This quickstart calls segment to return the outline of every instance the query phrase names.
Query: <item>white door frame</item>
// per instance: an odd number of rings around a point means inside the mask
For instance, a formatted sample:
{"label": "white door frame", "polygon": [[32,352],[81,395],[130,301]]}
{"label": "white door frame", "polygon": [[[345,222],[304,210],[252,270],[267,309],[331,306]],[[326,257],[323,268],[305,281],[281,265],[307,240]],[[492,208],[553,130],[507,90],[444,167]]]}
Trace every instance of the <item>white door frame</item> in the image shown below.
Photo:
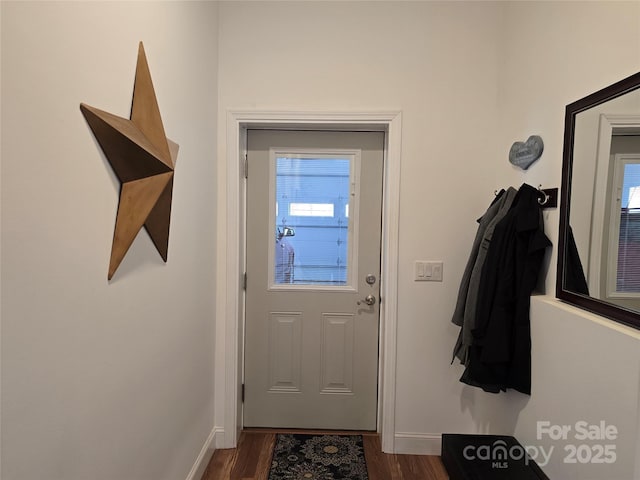
{"label": "white door frame", "polygon": [[376,130],[386,132],[384,159],[380,323],[379,336],[380,340],[378,402],[378,429],[381,434],[383,452],[394,453],[395,415],[398,260],[400,171],[401,149],[401,113],[397,111],[357,113],[335,112],[331,113],[259,111],[227,111],[226,162],[227,180],[226,257],[226,299],[218,299],[225,302],[225,349],[224,434],[224,448],[236,447],[242,423],[241,387],[243,370],[244,326],[243,290],[241,279],[245,266],[245,209],[244,163],[247,128],[311,129],[318,130]]}

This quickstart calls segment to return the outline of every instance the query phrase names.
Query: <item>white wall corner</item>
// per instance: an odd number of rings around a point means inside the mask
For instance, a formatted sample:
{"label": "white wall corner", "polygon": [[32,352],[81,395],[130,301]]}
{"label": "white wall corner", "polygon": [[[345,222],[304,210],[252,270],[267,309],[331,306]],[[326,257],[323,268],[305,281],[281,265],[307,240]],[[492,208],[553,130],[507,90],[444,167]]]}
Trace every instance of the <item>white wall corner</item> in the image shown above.
{"label": "white wall corner", "polygon": [[214,427],[205,442],[191,470],[185,480],[201,480],[212,457],[214,452],[218,448],[218,444],[221,443],[224,435],[224,430],[220,427]]}
{"label": "white wall corner", "polygon": [[441,455],[441,434],[430,434],[403,432],[397,432],[394,439],[395,453],[400,454],[425,455]]}

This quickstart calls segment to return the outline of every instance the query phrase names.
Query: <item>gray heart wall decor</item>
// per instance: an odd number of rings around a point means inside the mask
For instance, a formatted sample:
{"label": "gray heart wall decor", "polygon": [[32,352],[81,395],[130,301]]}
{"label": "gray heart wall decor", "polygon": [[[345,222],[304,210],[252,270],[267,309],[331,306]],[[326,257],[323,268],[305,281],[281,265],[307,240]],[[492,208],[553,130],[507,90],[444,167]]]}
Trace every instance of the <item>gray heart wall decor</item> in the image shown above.
{"label": "gray heart wall decor", "polygon": [[542,155],[544,147],[543,141],[541,137],[536,135],[532,135],[524,142],[515,142],[512,146],[509,153],[509,162],[514,165],[525,170],[526,170]]}

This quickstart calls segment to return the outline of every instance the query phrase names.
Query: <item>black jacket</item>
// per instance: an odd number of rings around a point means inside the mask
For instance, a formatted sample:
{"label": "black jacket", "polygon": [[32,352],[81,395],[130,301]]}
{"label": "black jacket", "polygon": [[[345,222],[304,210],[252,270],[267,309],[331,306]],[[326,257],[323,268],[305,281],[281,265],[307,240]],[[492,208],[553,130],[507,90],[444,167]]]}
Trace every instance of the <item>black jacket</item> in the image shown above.
{"label": "black jacket", "polygon": [[510,211],[496,226],[493,237],[482,272],[478,301],[476,328],[472,331],[474,338],[467,367],[461,379],[465,383],[480,387],[486,391],[495,393],[511,388],[530,395],[531,389],[530,296],[536,285],[545,250],[551,243],[544,233],[541,210],[538,201],[540,194],[538,190],[524,183],[520,188]]}

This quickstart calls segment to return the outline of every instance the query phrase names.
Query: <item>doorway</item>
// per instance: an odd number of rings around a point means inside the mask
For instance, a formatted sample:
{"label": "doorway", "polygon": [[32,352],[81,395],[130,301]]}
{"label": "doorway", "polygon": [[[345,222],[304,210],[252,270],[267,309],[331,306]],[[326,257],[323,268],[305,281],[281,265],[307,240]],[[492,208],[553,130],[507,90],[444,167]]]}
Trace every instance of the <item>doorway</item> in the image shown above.
{"label": "doorway", "polygon": [[249,130],[247,136],[247,219],[246,223],[247,275],[245,299],[245,380],[244,425],[250,427],[273,427],[354,430],[376,430],[377,405],[380,260],[384,132]]}
{"label": "doorway", "polygon": [[220,209],[222,244],[218,254],[224,261],[218,264],[217,317],[222,320],[217,326],[218,342],[217,391],[223,408],[214,439],[217,448],[231,448],[236,447],[242,426],[242,394],[244,346],[244,293],[242,280],[245,264],[244,240],[245,236],[244,223],[244,168],[247,129],[258,129],[369,130],[384,131],[386,135],[383,195],[381,296],[378,398],[378,427],[384,452],[393,454],[395,445],[397,303],[399,245],[399,219],[402,116],[399,111],[339,112],[312,112],[229,110],[226,119],[226,132],[223,150],[226,162],[222,170],[224,195]]}

